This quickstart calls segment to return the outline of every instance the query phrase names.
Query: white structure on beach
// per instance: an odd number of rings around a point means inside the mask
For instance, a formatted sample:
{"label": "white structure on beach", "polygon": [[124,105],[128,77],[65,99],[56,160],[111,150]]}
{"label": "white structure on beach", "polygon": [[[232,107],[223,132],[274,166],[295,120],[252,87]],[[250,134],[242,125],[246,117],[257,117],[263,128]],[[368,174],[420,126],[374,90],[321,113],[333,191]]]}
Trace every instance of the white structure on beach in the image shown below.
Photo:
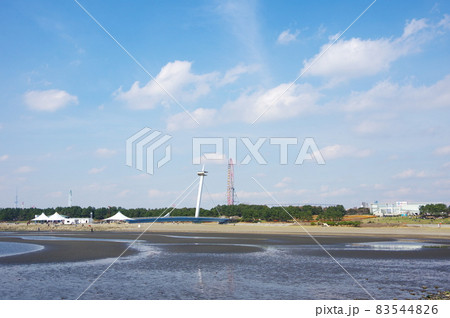
{"label": "white structure on beach", "polygon": [[370,212],[376,216],[384,217],[395,216],[403,216],[420,215],[420,207],[429,204],[429,203],[420,202],[416,202],[412,203],[413,202],[400,201],[402,202],[389,203],[385,203],[381,204],[377,202],[370,204]]}
{"label": "white structure on beach", "polygon": [[35,218],[30,221],[41,222],[46,222],[48,221],[48,217],[43,213],[42,214],[38,216],[39,215],[35,215]]}
{"label": "white structure on beach", "polygon": [[132,220],[132,219],[126,216],[119,211],[116,214],[110,217],[103,220],[103,221],[112,222],[119,222],[123,221]]}
{"label": "white structure on beach", "polygon": [[30,220],[32,221],[37,222],[50,222],[54,223],[73,224],[88,224],[93,222],[92,218],[68,218],[59,214],[59,213],[55,212],[54,214],[48,217],[43,212],[42,214],[38,216],[36,215],[34,219]]}
{"label": "white structure on beach", "polygon": [[53,222],[60,222],[65,220],[67,218],[63,216],[56,212],[54,214],[48,217],[48,221]]}
{"label": "white structure on beach", "polygon": [[90,218],[65,218],[64,220],[64,224],[87,224],[92,223],[92,219]]}

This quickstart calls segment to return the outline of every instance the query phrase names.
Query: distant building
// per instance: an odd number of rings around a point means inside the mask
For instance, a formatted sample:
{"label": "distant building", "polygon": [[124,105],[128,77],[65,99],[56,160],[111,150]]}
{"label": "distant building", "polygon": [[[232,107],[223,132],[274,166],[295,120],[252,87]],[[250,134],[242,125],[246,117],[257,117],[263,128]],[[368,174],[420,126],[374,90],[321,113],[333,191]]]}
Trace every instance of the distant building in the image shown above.
{"label": "distant building", "polygon": [[90,218],[67,218],[62,222],[65,224],[88,224],[92,223],[93,220]]}
{"label": "distant building", "polygon": [[376,216],[384,217],[385,216],[403,216],[420,215],[420,207],[431,203],[420,202],[416,202],[412,203],[413,202],[400,201],[402,202],[388,203],[384,203],[382,204],[377,202],[370,204],[370,212]]}

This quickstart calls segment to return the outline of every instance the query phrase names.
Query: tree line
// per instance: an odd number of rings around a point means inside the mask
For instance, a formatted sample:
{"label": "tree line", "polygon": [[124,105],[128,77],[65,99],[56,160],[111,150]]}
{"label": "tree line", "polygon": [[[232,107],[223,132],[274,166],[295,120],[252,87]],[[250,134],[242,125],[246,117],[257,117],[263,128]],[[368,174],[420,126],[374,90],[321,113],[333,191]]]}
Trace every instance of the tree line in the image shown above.
{"label": "tree line", "polygon": [[[303,206],[271,207],[264,205],[256,205],[240,204],[238,205],[219,205],[210,209],[201,209],[200,215],[206,217],[221,217],[234,218],[241,221],[247,222],[270,221],[278,221],[283,222],[290,221],[294,218],[300,221],[311,221],[315,218],[317,220],[325,220],[340,221],[347,212],[342,205],[332,206],[325,208],[318,206],[307,205]],[[125,215],[131,218],[156,217],[163,216],[170,212],[170,216],[195,216],[195,208],[159,208],[155,209],[135,208],[128,209],[114,206],[97,208],[89,206],[90,207],[71,206],[73,207],[61,207],[41,209],[37,208],[0,208],[0,221],[28,221],[32,219],[37,215],[44,213],[49,216],[56,212],[67,217],[74,218],[88,218],[92,215],[95,220],[101,220],[110,217],[120,211]]]}
{"label": "tree line", "polygon": [[450,206],[445,206],[447,205],[440,203],[442,204],[429,204],[419,207],[420,215],[425,218],[429,218],[444,217],[444,218],[449,217],[450,213]]}
{"label": "tree line", "polygon": [[[269,207],[265,205],[258,205],[240,204],[238,205],[219,205],[210,209],[201,209],[200,215],[206,217],[221,217],[234,218],[241,221],[246,222],[273,221],[286,222],[290,221],[294,218],[299,221],[341,221],[345,215],[366,214],[371,214],[368,208],[354,208],[346,210],[342,205],[331,206],[325,208],[310,205],[281,207],[277,206]],[[131,218],[156,217],[163,216],[170,212],[171,216],[195,216],[195,208],[159,208],[155,209],[135,208],[128,209],[114,206],[97,208],[89,206],[90,207],[71,206],[73,207],[61,207],[41,209],[37,208],[0,208],[0,221],[28,221],[32,219],[37,215],[44,213],[49,216],[56,212],[67,217],[76,218],[88,218],[92,215],[95,220],[101,220],[110,217],[120,211],[125,215]],[[430,204],[420,207],[421,215],[425,217],[449,217],[450,208],[444,204]]]}

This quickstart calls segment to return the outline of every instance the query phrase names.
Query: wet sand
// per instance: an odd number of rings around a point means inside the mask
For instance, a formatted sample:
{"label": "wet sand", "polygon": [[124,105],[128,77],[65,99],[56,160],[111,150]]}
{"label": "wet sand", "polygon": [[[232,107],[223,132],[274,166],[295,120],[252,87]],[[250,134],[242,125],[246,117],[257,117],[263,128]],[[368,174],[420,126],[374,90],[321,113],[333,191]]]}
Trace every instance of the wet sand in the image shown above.
{"label": "wet sand", "polygon": [[[100,231],[101,225],[93,225],[94,232],[71,231],[33,232],[18,232],[0,233],[0,241],[28,243],[43,245],[44,249],[39,251],[13,256],[0,257],[0,264],[12,264],[56,262],[68,262],[92,260],[105,258],[118,257],[127,247],[130,243],[122,242],[116,240],[128,240],[133,241],[139,237],[139,241],[146,241],[169,253],[242,253],[259,252],[270,246],[303,245],[316,245],[315,240],[323,245],[329,245],[402,240],[411,240],[450,245],[450,233],[447,229],[431,228],[328,228],[314,227],[302,228],[298,226],[284,225],[269,226],[251,225],[186,224],[156,224],[147,229],[148,224],[141,224],[140,229],[134,224],[131,231],[125,232],[131,226],[124,223],[123,231],[108,231],[106,226]],[[371,258],[450,258],[450,248],[425,248],[419,251],[351,251],[341,250],[332,252],[335,257],[355,257],[357,252],[358,257]],[[58,236],[73,239],[60,241],[56,240],[23,239],[28,235]],[[123,255],[131,255],[138,252],[132,247]],[[319,249],[314,253],[323,254],[323,250]],[[112,241],[95,241],[95,239],[111,240]],[[306,233],[305,229],[312,235],[314,239]],[[87,241],[83,239],[94,239],[93,241]],[[139,236],[146,229],[145,233]]]}
{"label": "wet sand", "polygon": [[[68,241],[46,240],[28,240],[12,237],[2,237],[0,234],[0,242],[11,242],[35,244],[44,246],[44,249],[38,251],[16,255],[0,257],[0,264],[28,264],[41,263],[68,262],[83,261],[107,258],[116,258],[127,248],[128,244],[119,242],[89,241]],[[137,253],[134,249],[129,249],[123,256],[131,255]],[[47,233],[51,235],[54,233]]]}

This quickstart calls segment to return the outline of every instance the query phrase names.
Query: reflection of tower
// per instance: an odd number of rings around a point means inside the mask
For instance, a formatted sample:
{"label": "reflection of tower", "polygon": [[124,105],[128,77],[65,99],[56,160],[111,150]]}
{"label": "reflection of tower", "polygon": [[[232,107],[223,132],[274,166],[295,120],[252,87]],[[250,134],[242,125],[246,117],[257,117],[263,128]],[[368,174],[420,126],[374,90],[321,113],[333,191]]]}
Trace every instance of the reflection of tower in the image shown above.
{"label": "reflection of tower", "polygon": [[198,284],[201,292],[203,293],[204,291],[204,285],[203,281],[202,272],[201,268],[198,268]]}
{"label": "reflection of tower", "polygon": [[203,171],[198,171],[197,173],[200,178],[199,186],[198,191],[197,201],[195,213],[195,217],[198,218],[199,216],[200,211],[200,207],[202,191],[204,177],[207,175],[207,170],[206,172],[203,165],[202,170]]}
{"label": "reflection of tower", "polygon": [[68,207],[72,207],[72,190],[70,190],[69,193],[68,203]]}
{"label": "reflection of tower", "polygon": [[234,164],[232,159],[230,157],[228,165],[228,174],[227,197],[227,204],[230,205],[234,205],[235,192],[234,183]]}

